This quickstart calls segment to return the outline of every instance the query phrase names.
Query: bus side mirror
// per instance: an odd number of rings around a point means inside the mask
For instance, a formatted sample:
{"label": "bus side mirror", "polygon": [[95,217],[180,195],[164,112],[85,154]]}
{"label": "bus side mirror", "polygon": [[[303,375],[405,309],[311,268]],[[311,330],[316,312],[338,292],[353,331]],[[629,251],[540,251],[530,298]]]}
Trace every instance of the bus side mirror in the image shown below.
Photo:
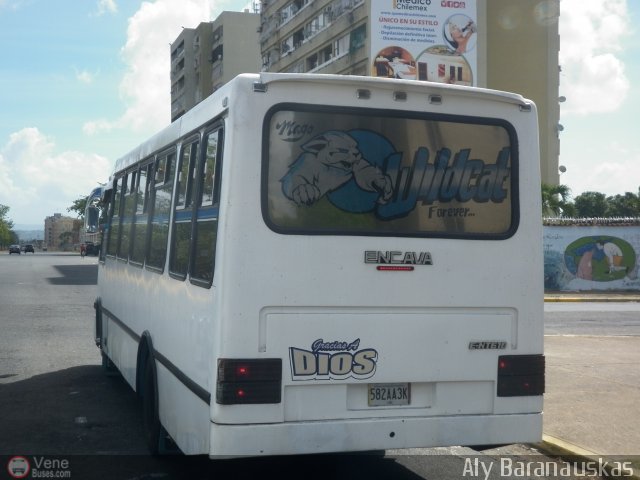
{"label": "bus side mirror", "polygon": [[108,198],[106,194],[112,191],[102,187],[98,187],[93,190],[86,200],[86,203],[84,215],[84,229],[86,233],[96,233],[99,231],[100,223],[100,218],[102,203],[104,198]]}
{"label": "bus side mirror", "polygon": [[93,206],[88,206],[85,210],[85,231],[88,233],[94,233],[98,232],[99,226],[99,221],[100,211],[97,207]]}

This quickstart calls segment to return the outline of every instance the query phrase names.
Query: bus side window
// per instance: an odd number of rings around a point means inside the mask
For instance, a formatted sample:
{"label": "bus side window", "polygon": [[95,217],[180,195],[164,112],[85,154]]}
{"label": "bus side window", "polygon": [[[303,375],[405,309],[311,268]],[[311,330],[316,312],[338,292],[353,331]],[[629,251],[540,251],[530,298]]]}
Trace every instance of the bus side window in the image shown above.
{"label": "bus side window", "polygon": [[125,261],[128,260],[130,254],[131,234],[136,204],[136,193],[137,185],[136,183],[138,178],[137,171],[134,170],[128,174],[127,186],[124,190],[123,194],[124,196],[122,220],[120,245],[118,251],[118,257]]}
{"label": "bus side window", "polygon": [[122,239],[123,233],[123,219],[125,216],[125,208],[126,198],[128,191],[128,186],[129,176],[125,173],[122,179],[122,183],[123,184],[119,185],[121,191],[119,195],[120,200],[120,204],[119,209],[120,210],[119,221],[118,235],[116,238],[116,257],[120,258],[121,246]]}
{"label": "bus side window", "polygon": [[174,147],[171,151],[160,154],[156,161],[156,168],[153,197],[151,228],[149,246],[146,265],[150,268],[157,271],[163,271],[166,259],[170,212],[173,182],[173,170],[175,166],[176,155]]}
{"label": "bus side window", "polygon": [[146,162],[140,167],[136,189],[137,187],[135,214],[132,235],[132,243],[130,253],[130,262],[141,266],[144,261],[147,240],[148,208],[152,168],[153,162]]}
{"label": "bus side window", "polygon": [[169,269],[171,276],[184,280],[188,272],[191,245],[193,209],[192,194],[194,186],[199,139],[189,142],[185,142],[182,146],[178,162],[176,187],[174,205],[174,219]]}
{"label": "bus side window", "polygon": [[117,251],[120,226],[120,209],[122,188],[124,177],[121,177],[116,179],[113,191],[113,198],[111,215],[109,232],[107,244],[107,256],[114,257]]}
{"label": "bus side window", "polygon": [[194,232],[194,253],[192,258],[191,279],[193,283],[209,287],[213,279],[217,234],[219,207],[219,182],[220,162],[222,151],[223,129],[219,128],[208,133],[205,138],[204,146],[205,150],[199,170],[200,192],[197,204],[196,220]]}

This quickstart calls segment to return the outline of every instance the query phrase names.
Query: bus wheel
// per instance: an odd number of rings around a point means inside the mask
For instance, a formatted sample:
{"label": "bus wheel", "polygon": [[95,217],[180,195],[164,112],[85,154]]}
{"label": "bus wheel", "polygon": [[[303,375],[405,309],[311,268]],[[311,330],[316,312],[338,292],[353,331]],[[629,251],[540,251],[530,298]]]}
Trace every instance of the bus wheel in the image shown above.
{"label": "bus wheel", "polygon": [[152,455],[178,455],[182,453],[179,448],[171,438],[167,432],[162,426],[159,417],[158,402],[157,379],[154,366],[154,358],[149,354],[145,363],[142,387],[142,404],[143,428],[148,449]]}
{"label": "bus wheel", "polygon": [[144,374],[142,403],[144,432],[148,448],[152,455],[157,455],[160,453],[161,427],[158,410],[158,402],[157,387],[155,375],[155,370],[153,366],[154,359],[150,356],[146,359]]}

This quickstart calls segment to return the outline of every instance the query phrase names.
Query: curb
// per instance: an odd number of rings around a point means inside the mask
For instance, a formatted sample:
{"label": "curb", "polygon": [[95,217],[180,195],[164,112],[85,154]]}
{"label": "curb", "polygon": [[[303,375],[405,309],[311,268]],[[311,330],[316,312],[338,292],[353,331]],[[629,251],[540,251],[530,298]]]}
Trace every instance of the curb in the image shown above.
{"label": "curb", "polygon": [[[534,445],[537,449],[545,454],[558,457],[562,459],[575,461],[577,459],[580,461],[602,463],[604,457],[614,457],[611,455],[601,455],[571,443],[550,435],[543,434],[542,442]],[[640,471],[636,465],[632,474],[628,475],[621,474],[619,475],[612,471],[613,466],[606,464],[602,467],[607,473],[607,478],[634,480],[640,480]],[[616,462],[623,462],[625,458],[618,458]]]}
{"label": "curb", "polygon": [[544,301],[546,303],[571,302],[640,302],[640,297],[634,296],[623,296],[618,298],[614,297],[586,297],[564,296],[545,296]]}

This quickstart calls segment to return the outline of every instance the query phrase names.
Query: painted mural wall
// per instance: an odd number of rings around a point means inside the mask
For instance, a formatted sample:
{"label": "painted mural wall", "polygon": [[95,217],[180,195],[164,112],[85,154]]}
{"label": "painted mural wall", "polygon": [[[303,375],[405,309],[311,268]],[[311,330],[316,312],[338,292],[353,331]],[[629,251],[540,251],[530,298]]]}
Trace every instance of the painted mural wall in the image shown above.
{"label": "painted mural wall", "polygon": [[640,290],[640,280],[638,276],[638,264],[640,260],[640,226],[545,226],[543,231],[545,290],[552,291],[577,291]]}

